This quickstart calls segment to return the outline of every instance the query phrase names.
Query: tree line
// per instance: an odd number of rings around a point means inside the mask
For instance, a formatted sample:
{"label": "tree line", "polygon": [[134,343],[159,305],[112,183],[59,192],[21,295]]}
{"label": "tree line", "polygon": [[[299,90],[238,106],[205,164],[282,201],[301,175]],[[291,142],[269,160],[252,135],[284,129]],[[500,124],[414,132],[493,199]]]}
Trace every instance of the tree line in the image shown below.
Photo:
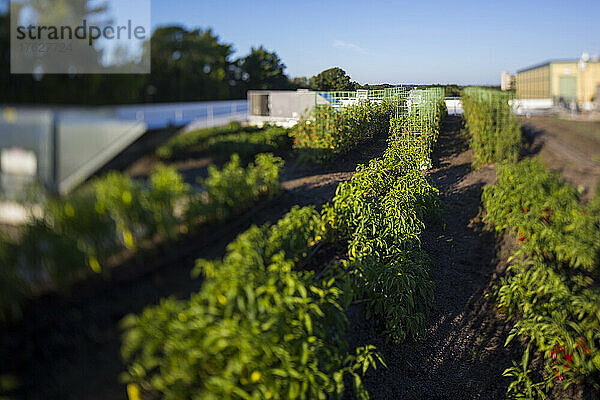
{"label": "tree line", "polygon": [[[232,45],[225,43],[210,29],[188,29],[182,26],[165,26],[157,28],[152,34],[149,46],[143,50],[150,53],[151,73],[146,75],[122,74],[73,74],[56,75],[10,74],[10,18],[7,10],[0,18],[0,104],[77,104],[90,105],[242,99],[247,97],[247,91],[253,89],[288,89],[309,88],[325,90],[353,90],[357,84],[351,81],[344,71],[338,68],[333,68],[309,79],[302,78],[290,79],[285,73],[285,65],[275,51],[270,51],[261,46],[252,48],[248,54],[235,59]],[[52,7],[43,1],[27,3],[42,12],[44,7]],[[73,0],[79,5],[75,9],[88,10],[88,0]],[[86,11],[85,18],[92,18],[106,10]],[[102,50],[97,50],[91,57],[102,57]]]}
{"label": "tree line", "polygon": [[239,99],[246,99],[248,90],[265,89],[284,89],[293,90],[301,88],[328,91],[349,91],[362,88],[373,89],[388,87],[393,85],[362,86],[351,79],[342,68],[330,68],[312,77],[289,78],[285,73],[286,66],[276,52],[268,50],[261,46],[252,48],[246,56],[233,59],[233,46],[224,42],[210,29],[190,29],[180,26],[166,26],[158,28],[153,32],[149,48],[152,72],[147,75],[85,75],[81,74],[65,75],[10,75],[10,23],[8,14],[0,15],[0,104],[68,104],[91,105],[144,103]]}

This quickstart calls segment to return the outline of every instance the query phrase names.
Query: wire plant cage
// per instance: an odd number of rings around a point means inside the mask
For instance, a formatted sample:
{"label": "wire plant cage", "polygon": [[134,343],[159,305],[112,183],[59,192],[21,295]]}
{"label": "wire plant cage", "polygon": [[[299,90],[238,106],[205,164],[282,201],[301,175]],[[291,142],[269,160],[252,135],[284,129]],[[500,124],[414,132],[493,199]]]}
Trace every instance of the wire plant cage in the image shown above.
{"label": "wire plant cage", "polygon": [[[377,90],[338,91],[332,92],[317,92],[315,101],[318,115],[322,118],[326,118],[325,126],[332,126],[337,113],[319,112],[318,107],[328,106],[337,111],[350,107],[360,108],[366,104],[387,102],[391,110],[390,135],[394,135],[400,141],[401,145],[419,153],[422,160],[422,169],[431,168],[431,154],[439,133],[439,124],[445,109],[444,88],[429,88],[423,89],[400,86]],[[327,104],[321,105],[317,104],[317,97],[327,100]]]}

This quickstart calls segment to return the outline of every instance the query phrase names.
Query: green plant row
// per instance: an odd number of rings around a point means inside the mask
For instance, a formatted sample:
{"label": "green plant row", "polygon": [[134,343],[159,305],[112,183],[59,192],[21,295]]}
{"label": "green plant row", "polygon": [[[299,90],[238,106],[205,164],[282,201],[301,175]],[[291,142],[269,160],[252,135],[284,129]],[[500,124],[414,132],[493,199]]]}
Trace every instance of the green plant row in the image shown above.
{"label": "green plant row", "polygon": [[292,128],[290,135],[294,141],[293,146],[306,158],[313,161],[326,161],[337,155],[344,154],[354,148],[360,143],[377,135],[389,132],[389,124],[393,109],[392,103],[387,101],[377,103],[366,101],[361,101],[356,104],[338,110],[328,105],[315,107],[309,117],[300,121]]}
{"label": "green plant row", "polygon": [[440,220],[439,192],[421,172],[421,155],[411,146],[392,135],[389,140],[389,146],[383,158],[371,160],[368,165],[360,165],[351,181],[339,185],[335,197],[323,210],[326,220],[338,239],[348,243],[348,259],[343,262],[348,273],[355,278],[357,296],[368,300],[368,316],[373,315],[382,322],[388,335],[395,341],[401,341],[408,337],[416,337],[424,331],[426,315],[433,305],[433,284],[429,274],[430,260],[420,246],[421,237],[426,223]]}
{"label": "green plant row", "polygon": [[[124,376],[132,392],[145,394],[149,398],[292,399],[341,398],[346,376],[352,379],[355,393],[359,398],[369,398],[360,378],[370,368],[382,362],[372,346],[349,351],[345,338],[347,325],[345,310],[355,297],[369,298],[371,312],[384,320],[388,331],[397,341],[423,331],[425,315],[432,303],[432,285],[428,270],[430,260],[420,248],[420,236],[426,222],[439,218],[438,193],[420,171],[421,157],[392,134],[385,156],[359,168],[353,181],[339,185],[335,199],[319,213],[312,207],[294,209],[274,225],[250,228],[230,244],[222,261],[198,260],[195,273],[203,275],[205,281],[199,293],[184,301],[166,300],[158,306],[146,309],[141,315],[128,317],[123,323],[125,330],[122,353],[128,369]],[[331,268],[309,262],[321,245],[332,241],[347,243],[350,255],[345,261],[330,263]]]}
{"label": "green plant row", "polygon": [[211,167],[207,178],[198,182],[204,187],[202,192],[193,192],[174,167],[159,165],[145,185],[117,172],[112,172],[94,181],[64,198],[48,198],[44,206],[44,215],[34,217],[18,234],[11,238],[5,237],[0,240],[0,262],[3,266],[0,279],[0,308],[2,317],[18,314],[20,301],[33,288],[49,284],[66,284],[88,268],[97,273],[108,273],[109,259],[124,248],[133,250],[145,241],[152,241],[157,235],[170,240],[180,233],[184,233],[201,223],[224,219],[251,205],[259,199],[276,193],[279,187],[278,175],[284,161],[270,154],[259,154],[251,165],[245,168],[241,166],[239,157],[235,154],[222,170]]}
{"label": "green plant row", "polygon": [[408,92],[397,98],[396,104],[396,111],[390,122],[390,132],[396,136],[397,142],[409,148],[421,158],[421,169],[426,169],[431,168],[432,164],[431,156],[434,146],[438,139],[439,133],[439,128],[443,119],[447,115],[447,110],[443,95],[443,91],[439,89],[427,89]]}
{"label": "green plant row", "polygon": [[[438,136],[440,124],[445,115],[441,90],[401,92],[394,104],[395,116],[392,120],[388,145],[383,157],[372,160],[368,165],[359,165],[351,181],[342,183],[338,187],[334,199],[324,207],[323,214],[336,239],[348,245],[348,258],[342,261],[345,271],[355,279],[356,296],[368,300],[368,317],[372,315],[381,322],[389,336],[396,341],[420,335],[425,330],[425,317],[433,305],[433,283],[429,273],[430,259],[421,248],[421,237],[426,224],[441,221],[441,210],[438,191],[421,171],[430,159],[431,151]],[[427,149],[422,145],[415,145],[414,138],[417,134],[429,141]],[[399,129],[393,123],[401,118],[407,122]]]}
{"label": "green plant row", "polygon": [[272,126],[270,127],[264,127],[259,131],[244,131],[217,136],[210,139],[200,146],[196,146],[196,150],[201,150],[218,161],[222,161],[228,159],[232,153],[238,154],[244,162],[249,162],[256,154],[263,153],[274,153],[282,154],[290,150],[292,146],[289,134],[289,130],[281,127]]}
{"label": "green plant row", "polygon": [[290,134],[294,139],[294,148],[300,151],[303,156],[314,161],[325,161],[337,155],[346,153],[362,142],[384,132],[390,132],[422,157],[422,169],[431,168],[431,151],[437,138],[440,121],[446,113],[443,90],[438,88],[416,89],[398,87],[382,91],[368,91],[368,97],[344,108],[336,97],[340,94],[334,91],[322,94],[335,105],[316,106],[308,117],[300,121],[292,130]]}
{"label": "green plant row", "polygon": [[503,161],[516,162],[521,146],[521,129],[520,124],[512,112],[510,101],[514,99],[513,93],[483,88],[470,87],[463,90],[461,97],[467,129],[470,135],[470,144],[474,152],[473,159],[473,166],[478,167],[491,163]]}
{"label": "green plant row", "polygon": [[324,224],[319,213],[312,207],[296,208],[275,224],[251,228],[229,244],[223,261],[198,260],[195,274],[204,276],[203,288],[188,300],[165,299],[160,305],[148,308],[139,316],[129,316],[122,322],[125,329],[122,352],[128,370],[123,376],[131,391],[144,393],[147,398],[182,399],[313,399],[340,398],[343,392],[345,376],[352,377],[356,394],[361,398],[369,398],[360,379],[367,369],[382,362],[371,345],[349,353],[345,337],[347,322],[344,312],[348,300],[344,293],[350,290],[345,280],[332,270],[317,278],[314,271],[299,267],[325,233]]}
{"label": "green plant row", "polygon": [[[582,205],[575,190],[563,181],[557,173],[549,172],[537,159],[528,159],[516,164],[509,164],[499,168],[497,184],[485,188],[483,198],[488,220],[493,223],[498,232],[509,232],[515,234],[518,245],[507,273],[498,286],[496,292],[499,310],[515,323],[507,343],[517,335],[528,344],[521,361],[505,371],[505,375],[514,377],[508,391],[510,396],[522,398],[545,398],[548,390],[557,385],[566,387],[575,382],[584,382],[598,387],[600,383],[600,288],[599,284],[600,260],[600,195],[586,205]],[[543,359],[545,371],[542,381],[535,382],[528,367],[531,350]]]}
{"label": "green plant row", "polygon": [[[254,134],[261,137],[262,128],[252,126],[244,127],[238,122],[234,121],[225,126],[201,129],[175,135],[157,149],[156,153],[159,158],[166,160],[173,159],[186,153],[193,151],[201,151],[214,144],[219,142],[219,138],[226,136],[230,136],[230,141],[243,142]],[[266,139],[267,145],[269,141],[269,137],[274,136],[269,132]],[[233,154],[233,151],[227,154],[229,155]],[[258,139],[254,139],[256,144]]]}

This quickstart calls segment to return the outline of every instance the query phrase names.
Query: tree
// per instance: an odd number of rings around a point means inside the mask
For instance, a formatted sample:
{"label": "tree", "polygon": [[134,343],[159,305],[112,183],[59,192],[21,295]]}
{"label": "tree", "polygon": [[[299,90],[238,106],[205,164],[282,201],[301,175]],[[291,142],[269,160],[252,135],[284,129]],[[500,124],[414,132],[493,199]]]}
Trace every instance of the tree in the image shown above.
{"label": "tree", "polygon": [[[277,54],[262,47],[255,48],[245,57],[232,61],[232,46],[223,42],[209,29],[205,30],[199,29],[189,30],[180,26],[159,27],[154,31],[151,41],[144,44],[144,54],[150,53],[153,72],[149,75],[120,74],[116,75],[86,75],[82,74],[60,75],[47,74],[39,76],[10,74],[10,48],[9,31],[10,23],[8,13],[1,10],[0,15],[0,67],[0,103],[65,104],[89,105],[214,100],[237,98],[245,98],[247,89],[287,89],[295,87],[284,73],[285,66]],[[88,7],[89,0],[78,0],[74,3],[81,12],[87,10],[92,16],[101,13],[105,8]],[[51,0],[26,0],[36,7],[51,7]],[[304,88],[308,84],[304,77]]]}
{"label": "tree", "polygon": [[350,91],[355,90],[358,85],[356,82],[352,82],[350,78],[342,68],[334,68],[328,69],[311,78],[310,79],[310,87],[315,90],[328,91]]}
{"label": "tree", "polygon": [[306,77],[297,77],[290,80],[291,84],[294,88],[299,89],[306,89],[310,88],[309,79]]}
{"label": "tree", "polygon": [[[49,75],[49,74],[34,76],[30,74],[10,75],[10,22],[8,13],[0,15],[0,59],[4,62],[0,62],[0,103],[77,104],[110,104],[138,102],[146,77],[142,75],[87,75],[75,74]],[[72,20],[84,19],[98,22],[107,9],[102,5],[95,7],[89,4],[89,0],[78,0],[69,2],[61,2],[63,11],[68,8],[67,14],[72,15]],[[58,12],[54,13],[49,11],[58,8],[57,2],[48,0],[29,0],[22,3],[22,7],[32,7],[38,16],[38,23],[44,25],[57,24]],[[90,48],[89,61],[99,60],[103,52]]]}
{"label": "tree", "polygon": [[155,94],[154,101],[191,101],[211,99],[226,99],[230,97],[228,77],[231,63],[229,59],[232,53],[231,45],[220,43],[218,36],[214,35],[210,29],[204,31],[199,29],[189,31],[179,26],[157,28],[152,37],[152,48],[151,52],[152,70],[149,84]]}
{"label": "tree", "polygon": [[286,67],[275,52],[270,52],[262,46],[256,48],[252,48],[250,54],[243,58],[236,60],[237,70],[234,75],[239,84],[239,94],[245,98],[247,90],[258,89],[258,90],[273,89],[289,89],[293,87],[284,72]]}

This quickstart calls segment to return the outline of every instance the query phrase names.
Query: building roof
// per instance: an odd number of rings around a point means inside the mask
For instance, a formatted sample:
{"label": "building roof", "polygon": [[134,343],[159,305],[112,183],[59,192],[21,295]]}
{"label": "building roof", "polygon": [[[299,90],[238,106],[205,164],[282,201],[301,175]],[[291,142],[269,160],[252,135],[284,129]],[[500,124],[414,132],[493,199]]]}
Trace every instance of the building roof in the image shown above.
{"label": "building roof", "polygon": [[525,72],[526,71],[539,68],[553,63],[578,63],[580,59],[557,59],[553,60],[548,60],[542,63],[531,66],[517,71],[517,73]]}

